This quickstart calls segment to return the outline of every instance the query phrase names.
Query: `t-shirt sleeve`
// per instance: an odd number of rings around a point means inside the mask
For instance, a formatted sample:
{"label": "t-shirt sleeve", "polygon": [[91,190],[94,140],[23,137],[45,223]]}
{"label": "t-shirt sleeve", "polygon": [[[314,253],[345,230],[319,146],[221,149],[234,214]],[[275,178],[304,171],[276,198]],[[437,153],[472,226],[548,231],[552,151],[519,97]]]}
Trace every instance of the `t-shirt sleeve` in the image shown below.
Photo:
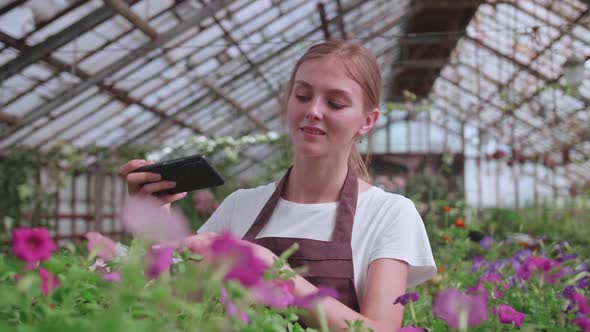
{"label": "t-shirt sleeve", "polygon": [[408,272],[407,287],[410,288],[426,281],[436,275],[436,267],[427,235],[424,224],[413,202],[403,197],[393,204],[385,216],[377,236],[376,236],[369,260],[371,262],[376,259],[385,258],[395,259],[407,262],[409,267]]}
{"label": "t-shirt sleeve", "polygon": [[215,211],[203,225],[198,229],[197,233],[201,234],[204,233],[213,232],[220,233],[226,230],[230,230],[231,226],[231,221],[235,207],[237,198],[237,192],[233,192],[225,198]]}

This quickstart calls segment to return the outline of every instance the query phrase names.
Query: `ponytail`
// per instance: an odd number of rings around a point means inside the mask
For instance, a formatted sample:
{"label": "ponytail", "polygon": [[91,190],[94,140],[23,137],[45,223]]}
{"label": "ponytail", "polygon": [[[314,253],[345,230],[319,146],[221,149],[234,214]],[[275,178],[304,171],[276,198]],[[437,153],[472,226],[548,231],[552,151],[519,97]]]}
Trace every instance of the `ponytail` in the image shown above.
{"label": "ponytail", "polygon": [[371,140],[371,135],[367,135],[368,141],[368,147],[364,161],[356,144],[353,144],[351,150],[348,160],[348,164],[355,172],[358,177],[365,181],[369,181],[369,177],[368,166],[370,164],[371,156],[370,148],[372,139]]}

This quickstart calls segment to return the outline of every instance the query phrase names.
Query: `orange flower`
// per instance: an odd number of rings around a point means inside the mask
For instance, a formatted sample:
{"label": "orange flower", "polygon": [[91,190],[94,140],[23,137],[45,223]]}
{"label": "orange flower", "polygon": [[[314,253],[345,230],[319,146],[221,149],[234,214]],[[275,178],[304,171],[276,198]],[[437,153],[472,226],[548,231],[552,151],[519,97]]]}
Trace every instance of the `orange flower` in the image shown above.
{"label": "orange flower", "polygon": [[451,240],[449,236],[445,234],[445,235],[442,236],[443,240],[447,242],[450,242]]}
{"label": "orange flower", "polygon": [[454,227],[461,228],[465,228],[465,224],[463,219],[461,218],[460,218],[456,220],[454,225],[456,226]]}
{"label": "orange flower", "polygon": [[444,267],[442,265],[438,265],[437,268],[437,272],[441,273],[444,272]]}
{"label": "orange flower", "polygon": [[443,212],[447,213],[451,211],[451,208],[447,206],[444,206],[442,209]]}

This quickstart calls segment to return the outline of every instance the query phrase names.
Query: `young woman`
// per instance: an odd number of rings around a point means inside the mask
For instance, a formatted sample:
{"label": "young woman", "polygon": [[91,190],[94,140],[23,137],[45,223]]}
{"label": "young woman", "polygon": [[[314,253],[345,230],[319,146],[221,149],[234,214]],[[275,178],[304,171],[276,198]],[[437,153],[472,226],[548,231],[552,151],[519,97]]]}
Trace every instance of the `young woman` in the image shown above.
{"label": "young woman", "polygon": [[[297,62],[291,76],[285,108],[289,132],[294,148],[294,162],[281,181],[250,189],[241,189],[229,195],[210,218],[190,240],[205,245],[225,229],[251,243],[258,256],[269,264],[282,252],[296,242],[301,247],[289,262],[291,267],[307,266],[307,273],[294,277],[295,295],[301,296],[317,292],[317,285],[327,285],[338,289],[339,299],[325,298],[322,302],[329,326],[335,330],[346,328],[346,321],[362,320],[365,326],[376,331],[395,331],[402,325],[403,307],[392,303],[409,288],[423,282],[435,275],[436,269],[424,225],[413,203],[402,196],[388,193],[367,183],[368,173],[355,144],[371,131],[378,119],[381,79],[378,61],[365,47],[349,41],[329,41],[311,47]],[[175,185],[161,181],[155,173],[128,173],[148,162],[135,160],[121,166],[121,174],[127,177],[130,194],[149,194]],[[185,193],[163,198],[167,203],[183,198]],[[313,325],[313,312],[305,321]]]}

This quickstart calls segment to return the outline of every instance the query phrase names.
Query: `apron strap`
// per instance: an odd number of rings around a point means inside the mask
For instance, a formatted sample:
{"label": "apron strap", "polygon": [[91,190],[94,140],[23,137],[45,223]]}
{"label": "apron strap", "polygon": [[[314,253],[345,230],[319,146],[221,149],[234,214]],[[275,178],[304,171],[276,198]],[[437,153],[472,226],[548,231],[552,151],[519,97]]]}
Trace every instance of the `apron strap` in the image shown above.
{"label": "apron strap", "polygon": [[293,166],[291,166],[280,181],[275,190],[260,212],[252,225],[243,238],[244,240],[253,241],[266,224],[270,219],[275,208],[279,201],[283,191],[289,174]]}
{"label": "apron strap", "polygon": [[[347,173],[344,184],[339,195],[339,202],[336,214],[336,220],[334,229],[332,235],[332,242],[351,244],[352,230],[357,203],[358,191],[358,183],[356,174],[353,169],[349,167]],[[278,203],[286,185],[286,181],[292,168],[292,165],[287,171],[277,186],[275,190],[260,212],[252,225],[244,236],[243,240],[253,241],[266,224],[270,219],[275,208]]]}

